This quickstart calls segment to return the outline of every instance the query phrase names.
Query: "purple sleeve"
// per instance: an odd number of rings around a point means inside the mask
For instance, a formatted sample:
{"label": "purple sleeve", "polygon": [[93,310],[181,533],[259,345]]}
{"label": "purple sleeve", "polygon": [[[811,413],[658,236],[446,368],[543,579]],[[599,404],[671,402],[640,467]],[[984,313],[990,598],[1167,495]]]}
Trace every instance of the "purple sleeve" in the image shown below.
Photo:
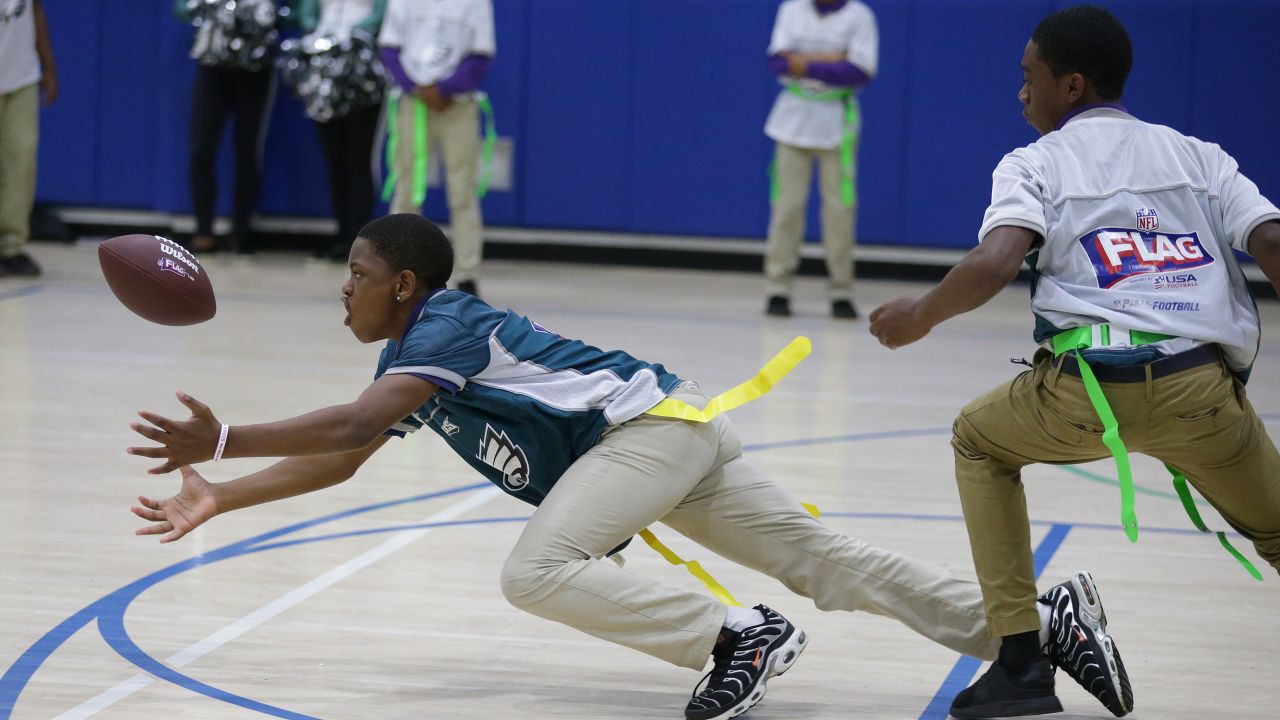
{"label": "purple sleeve", "polygon": [[438,86],[442,96],[449,97],[476,90],[489,71],[492,63],[492,57],[487,55],[471,54],[462,59],[455,71],[451,76],[439,82]]}
{"label": "purple sleeve", "polygon": [[771,72],[777,75],[787,75],[789,71],[789,64],[787,58],[780,54],[776,54],[768,57],[768,66]]}
{"label": "purple sleeve", "polygon": [[809,63],[807,67],[807,76],[821,81],[829,85],[852,88],[859,88],[869,84],[871,79],[869,75],[855,65],[847,61],[839,61],[835,62],[819,62]]}
{"label": "purple sleeve", "polygon": [[404,90],[411,91],[415,88],[415,84],[409,79],[400,62],[400,48],[396,47],[382,47],[380,53],[383,64],[390,74],[396,84]]}
{"label": "purple sleeve", "polygon": [[456,394],[459,389],[456,384],[448,380],[432,375],[420,373],[407,373],[413,376],[434,384],[451,394]]}

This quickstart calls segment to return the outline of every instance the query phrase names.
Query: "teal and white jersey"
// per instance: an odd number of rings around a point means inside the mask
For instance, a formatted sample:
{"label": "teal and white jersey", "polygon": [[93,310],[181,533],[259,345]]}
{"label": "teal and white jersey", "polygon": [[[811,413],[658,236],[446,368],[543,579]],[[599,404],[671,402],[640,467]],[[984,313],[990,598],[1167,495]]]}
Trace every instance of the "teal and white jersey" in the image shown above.
{"label": "teal and white jersey", "polygon": [[658,404],[682,381],[659,365],[641,361],[622,351],[606,351],[557,335],[513,311],[498,311],[472,295],[453,290],[440,290],[419,303],[415,317],[400,341],[389,341],[381,356],[375,377],[397,373],[417,375],[442,387],[424,406],[387,431],[399,436],[429,426],[472,466],[508,493],[537,506],[568,467],[596,444],[608,426],[626,422]]}

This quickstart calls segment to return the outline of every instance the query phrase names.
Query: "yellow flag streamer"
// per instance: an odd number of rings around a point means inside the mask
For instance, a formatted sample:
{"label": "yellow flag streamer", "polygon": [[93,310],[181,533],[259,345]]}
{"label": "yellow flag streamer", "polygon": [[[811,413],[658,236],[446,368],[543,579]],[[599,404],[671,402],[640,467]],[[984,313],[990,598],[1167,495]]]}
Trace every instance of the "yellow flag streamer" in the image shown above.
{"label": "yellow flag streamer", "polygon": [[[673,398],[666,398],[645,414],[705,423],[720,414],[741,406],[764,395],[811,353],[812,346],[809,338],[798,336],[777,354],[751,379],[711,399],[705,409],[701,410]],[[703,583],[714,596],[724,604],[734,607],[743,607],[729,591],[695,561],[685,561],[657,539],[650,530],[644,529],[638,534],[646,543],[672,565],[683,566],[695,577]],[[818,507],[804,502],[803,507],[816,518],[820,515]]]}
{"label": "yellow flag streamer", "polygon": [[656,538],[650,530],[644,528],[639,534],[642,539],[672,565],[683,566],[695,577],[701,581],[716,598],[726,605],[734,607],[743,607],[740,603],[712,576],[702,568],[697,561],[686,561],[682,559]]}
{"label": "yellow flag streamer", "polygon": [[[732,594],[696,561],[685,561],[666,546],[648,529],[640,530],[639,536],[653,549],[672,565],[683,566],[687,569],[689,573],[702,582],[715,597],[724,604],[733,607],[743,607]],[[816,518],[820,518],[820,511],[817,506],[809,503],[801,503],[805,510]]]}
{"label": "yellow flag streamer", "polygon": [[775,384],[787,375],[810,354],[812,347],[808,337],[798,336],[770,360],[753,378],[711,399],[705,409],[700,410],[679,400],[668,397],[646,412],[646,414],[704,423],[723,413],[741,406],[768,393]]}

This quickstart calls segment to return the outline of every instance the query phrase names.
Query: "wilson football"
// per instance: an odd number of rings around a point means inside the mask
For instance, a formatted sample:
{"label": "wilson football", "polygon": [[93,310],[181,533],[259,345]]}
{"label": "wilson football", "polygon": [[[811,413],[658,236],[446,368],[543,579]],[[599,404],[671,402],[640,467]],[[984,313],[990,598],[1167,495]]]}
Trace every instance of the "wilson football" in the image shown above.
{"label": "wilson football", "polygon": [[99,245],[98,252],[101,269],[109,287],[125,307],[146,320],[163,325],[178,326],[195,324],[211,319],[216,314],[216,302],[211,283],[206,272],[194,255],[177,243],[157,235],[132,234],[110,238]]}

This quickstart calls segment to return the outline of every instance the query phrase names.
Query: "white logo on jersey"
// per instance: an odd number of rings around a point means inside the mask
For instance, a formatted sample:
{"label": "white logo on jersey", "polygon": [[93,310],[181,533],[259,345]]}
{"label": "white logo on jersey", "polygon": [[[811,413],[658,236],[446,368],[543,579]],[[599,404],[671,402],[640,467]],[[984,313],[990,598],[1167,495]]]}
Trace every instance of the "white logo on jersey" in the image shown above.
{"label": "white logo on jersey", "polygon": [[454,423],[446,416],[441,425],[441,429],[450,437],[457,433],[460,429],[460,426]]}
{"label": "white logo on jersey", "polygon": [[529,483],[530,471],[526,455],[519,445],[512,442],[504,431],[497,431],[487,424],[481,440],[477,459],[503,473],[503,482],[505,487],[514,492],[521,490]]}

